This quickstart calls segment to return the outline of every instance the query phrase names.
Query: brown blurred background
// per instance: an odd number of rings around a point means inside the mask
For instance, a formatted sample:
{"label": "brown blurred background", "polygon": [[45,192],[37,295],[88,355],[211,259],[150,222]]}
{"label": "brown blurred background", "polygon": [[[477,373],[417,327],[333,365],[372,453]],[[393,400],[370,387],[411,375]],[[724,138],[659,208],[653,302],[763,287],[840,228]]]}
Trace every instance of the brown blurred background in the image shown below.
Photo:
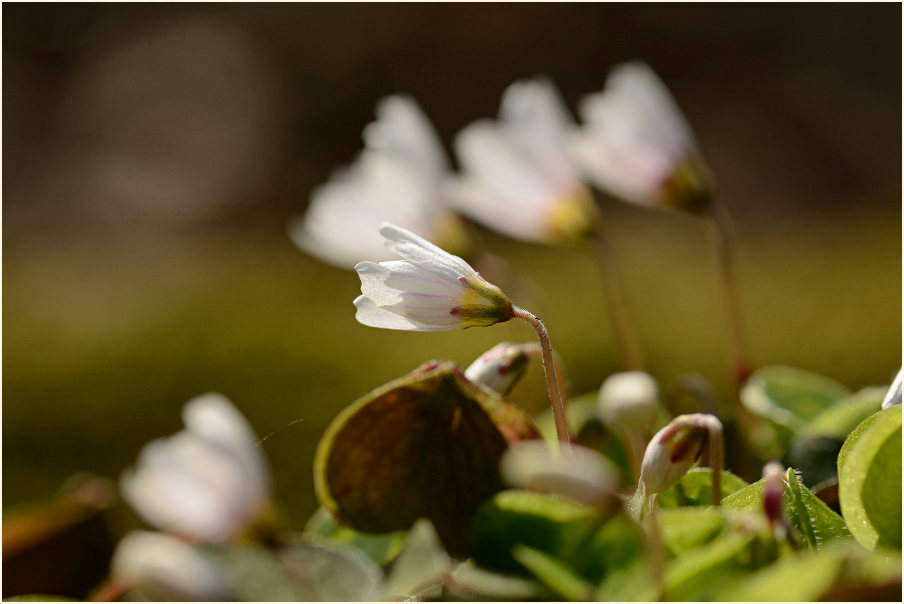
{"label": "brown blurred background", "polygon": [[[213,389],[228,395],[264,437],[279,496],[296,527],[314,510],[310,463],[316,441],[335,412],[362,394],[434,357],[451,358],[464,365],[501,339],[532,340],[530,328],[512,325],[442,334],[399,333],[368,329],[354,322],[351,301],[359,289],[355,274],[327,267],[297,251],[286,237],[286,222],[304,209],[310,190],[357,153],[377,99],[405,91],[418,99],[446,142],[473,119],[494,115],[503,89],[515,79],[547,73],[573,108],[579,96],[602,88],[608,68],[624,60],[644,59],[660,74],[689,118],[738,228],[742,295],[752,357],[759,364],[792,364],[832,376],[851,388],[888,383],[901,364],[901,9],[900,4],[228,4],[3,4],[3,506],[50,497],[70,473],[85,470],[116,478],[147,440],[179,429],[179,409],[188,398]],[[701,225],[691,218],[651,212],[602,200],[650,371],[666,385],[685,372],[700,372],[726,393],[728,362],[714,268]],[[619,366],[593,262],[582,252],[521,244],[487,233],[488,245],[543,290],[542,314],[567,365],[573,393],[593,390]],[[535,367],[513,399],[533,409],[543,408],[542,381]]]}

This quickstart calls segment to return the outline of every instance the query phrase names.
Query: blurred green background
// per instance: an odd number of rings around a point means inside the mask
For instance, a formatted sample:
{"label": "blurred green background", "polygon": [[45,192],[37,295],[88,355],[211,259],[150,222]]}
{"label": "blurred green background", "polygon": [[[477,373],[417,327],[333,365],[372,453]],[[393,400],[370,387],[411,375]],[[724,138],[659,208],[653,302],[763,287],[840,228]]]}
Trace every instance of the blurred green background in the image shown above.
{"label": "blurred green background", "polygon": [[[751,354],[756,364],[790,364],[830,375],[851,388],[888,383],[901,364],[901,9],[900,4],[700,5],[669,4],[193,5],[3,4],[3,506],[50,497],[74,471],[117,477],[146,441],[180,429],[179,409],[190,397],[212,390],[226,394],[250,418],[271,464],[278,496],[296,527],[314,510],[311,463],[314,447],[330,419],[349,402],[431,358],[450,358],[464,365],[502,339],[533,341],[529,326],[512,324],[438,334],[381,331],[356,324],[351,302],[360,289],[356,274],[325,266],[296,250],[286,236],[286,221],[303,211],[311,189],[357,153],[376,100],[394,92],[410,92],[421,104],[447,143],[473,119],[495,115],[502,90],[515,79],[546,73],[558,84],[572,109],[580,95],[601,89],[610,66],[636,57],[648,61],[671,89],[692,124],[738,229],[741,290]],[[723,311],[703,225],[693,218],[644,210],[600,199],[651,373],[667,385],[686,372],[700,372],[727,394],[729,373]],[[565,362],[573,394],[593,390],[619,366],[595,264],[586,252],[521,244],[484,232],[485,244],[544,293],[508,292],[542,316]],[[541,371],[535,366],[512,399],[534,410],[545,405]]]}

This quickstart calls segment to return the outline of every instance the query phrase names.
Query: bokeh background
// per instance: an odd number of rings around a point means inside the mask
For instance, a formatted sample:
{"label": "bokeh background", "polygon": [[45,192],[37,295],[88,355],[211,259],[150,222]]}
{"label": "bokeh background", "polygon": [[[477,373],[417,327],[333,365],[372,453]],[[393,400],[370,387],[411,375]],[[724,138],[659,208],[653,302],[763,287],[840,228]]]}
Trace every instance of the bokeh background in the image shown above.
{"label": "bokeh background", "polygon": [[[517,79],[546,73],[558,84],[572,109],[581,95],[601,89],[610,66],[629,59],[646,59],[668,84],[693,126],[737,227],[742,298],[751,354],[757,364],[791,364],[831,376],[851,388],[889,383],[901,363],[901,8],[900,4],[641,4],[122,4],[3,4],[3,507],[49,498],[76,471],[117,477],[146,441],[181,428],[180,408],[188,398],[210,390],[223,392],[241,408],[262,438],[286,515],[298,527],[314,509],[311,463],[314,447],[331,417],[357,397],[435,357],[466,364],[501,339],[533,341],[529,326],[512,324],[440,334],[388,332],[356,324],[351,303],[360,288],[355,273],[328,267],[298,251],[286,236],[286,221],[304,210],[311,189],[361,149],[360,132],[381,96],[406,91],[420,102],[447,144],[471,120],[495,115],[503,88]],[[701,223],[690,217],[648,211],[600,199],[651,372],[666,386],[688,371],[702,373],[724,394],[729,390],[727,347],[714,263]],[[523,244],[486,232],[484,242],[544,292],[538,308],[566,365],[572,393],[594,390],[619,364],[594,263],[585,252]],[[532,409],[544,406],[542,374],[536,366],[512,399]]]}

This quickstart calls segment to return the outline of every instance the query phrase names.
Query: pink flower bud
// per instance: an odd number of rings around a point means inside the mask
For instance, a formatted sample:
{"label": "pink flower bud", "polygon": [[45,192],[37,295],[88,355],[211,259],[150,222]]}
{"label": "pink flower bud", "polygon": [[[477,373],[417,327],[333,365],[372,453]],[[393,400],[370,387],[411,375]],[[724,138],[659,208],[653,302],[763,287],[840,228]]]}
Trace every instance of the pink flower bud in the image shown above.
{"label": "pink flower bud", "polygon": [[642,463],[640,481],[644,486],[648,495],[665,491],[679,481],[699,459],[705,447],[709,445],[712,434],[717,431],[721,434],[721,423],[715,416],[704,414],[679,415],[656,434],[648,445]]}
{"label": "pink flower bud", "polygon": [[483,354],[468,367],[465,372],[466,377],[472,381],[486,386],[504,395],[509,393],[523,376],[527,368],[530,356],[536,356],[538,349],[537,344],[515,344],[504,342],[497,345]]}

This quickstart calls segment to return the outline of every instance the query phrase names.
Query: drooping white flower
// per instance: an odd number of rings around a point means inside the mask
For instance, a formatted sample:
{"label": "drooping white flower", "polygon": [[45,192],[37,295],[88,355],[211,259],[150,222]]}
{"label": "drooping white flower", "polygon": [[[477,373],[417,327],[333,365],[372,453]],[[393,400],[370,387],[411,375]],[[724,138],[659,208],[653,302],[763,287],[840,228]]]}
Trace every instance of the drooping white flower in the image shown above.
{"label": "drooping white flower", "polygon": [[156,600],[173,601],[221,601],[229,598],[228,579],[223,571],[194,547],[174,537],[165,534],[136,530],[127,534],[118,544],[111,563],[111,574],[113,579],[130,589],[137,589],[144,595]]}
{"label": "drooping white flower", "polygon": [[183,409],[184,430],[172,436],[153,441],[142,448],[135,468],[124,473],[120,482],[123,495],[140,516],[159,529],[203,541],[218,542],[227,540],[255,522],[269,498],[269,479],[264,459],[256,444],[256,436],[242,415],[224,396],[213,392],[191,399]]}
{"label": "drooping white flower", "polygon": [[379,232],[385,239],[386,246],[404,260],[377,263],[361,262],[354,266],[360,277],[362,295],[355,299],[356,319],[364,325],[390,329],[424,331],[439,331],[476,326],[486,326],[513,318],[513,304],[499,288],[483,279],[473,268],[460,258],[448,253],[411,232],[392,224],[384,223]]}
{"label": "drooping white flower", "polygon": [[498,121],[480,120],[466,127],[456,138],[455,146],[462,170],[461,176],[449,181],[446,189],[450,201],[456,209],[489,227],[517,239],[534,242],[553,243],[574,242],[591,233],[595,225],[595,205],[576,168],[572,165],[566,150],[568,135],[575,127],[556,89],[549,80],[533,80],[513,83],[503,94]]}
{"label": "drooping white flower", "polygon": [[902,373],[903,369],[899,371],[892,384],[881,405],[881,409],[886,409],[896,405],[902,404]]}
{"label": "drooping white flower", "polygon": [[538,356],[540,352],[537,344],[516,344],[504,342],[497,345],[477,358],[465,371],[465,376],[472,381],[482,384],[504,395],[511,391],[515,384],[523,377],[531,356]]}
{"label": "drooping white flower", "polygon": [[[640,479],[647,495],[663,492],[678,482],[699,459],[705,447],[710,444],[716,433],[721,438],[721,422],[714,416],[706,414],[679,415],[658,432],[650,440],[643,458]],[[721,448],[721,442],[716,444]]]}
{"label": "drooping white flower", "polygon": [[641,205],[699,212],[707,207],[711,185],[709,173],[702,160],[690,128],[670,93],[650,67],[640,61],[617,66],[608,77],[604,91],[585,96],[579,104],[579,114],[584,123],[583,129],[572,138],[571,149],[575,160],[590,180],[601,189],[625,201]]}
{"label": "drooping white flower", "polygon": [[363,256],[383,260],[390,258],[375,231],[386,220],[425,234],[453,249],[462,249],[468,246],[460,219],[444,203],[439,188],[448,171],[448,162],[436,133],[414,100],[405,96],[392,96],[381,101],[377,107],[377,120],[367,125],[363,133],[366,147],[351,166],[336,171],[327,182],[314,190],[306,213],[289,224],[289,236],[302,250],[323,261],[342,268],[350,268]]}
{"label": "drooping white flower", "polygon": [[554,454],[544,440],[530,440],[516,443],[506,450],[500,462],[500,472],[504,480],[512,486],[544,492],[560,493],[590,505],[599,506],[612,499],[618,487],[618,472],[614,465],[598,452],[581,446],[573,445],[573,454],[566,457]]}
{"label": "drooping white flower", "polygon": [[651,428],[658,412],[658,387],[651,375],[641,371],[631,371],[613,374],[604,381],[600,389],[598,399],[598,408],[603,419],[618,425],[627,431],[643,431]]}

